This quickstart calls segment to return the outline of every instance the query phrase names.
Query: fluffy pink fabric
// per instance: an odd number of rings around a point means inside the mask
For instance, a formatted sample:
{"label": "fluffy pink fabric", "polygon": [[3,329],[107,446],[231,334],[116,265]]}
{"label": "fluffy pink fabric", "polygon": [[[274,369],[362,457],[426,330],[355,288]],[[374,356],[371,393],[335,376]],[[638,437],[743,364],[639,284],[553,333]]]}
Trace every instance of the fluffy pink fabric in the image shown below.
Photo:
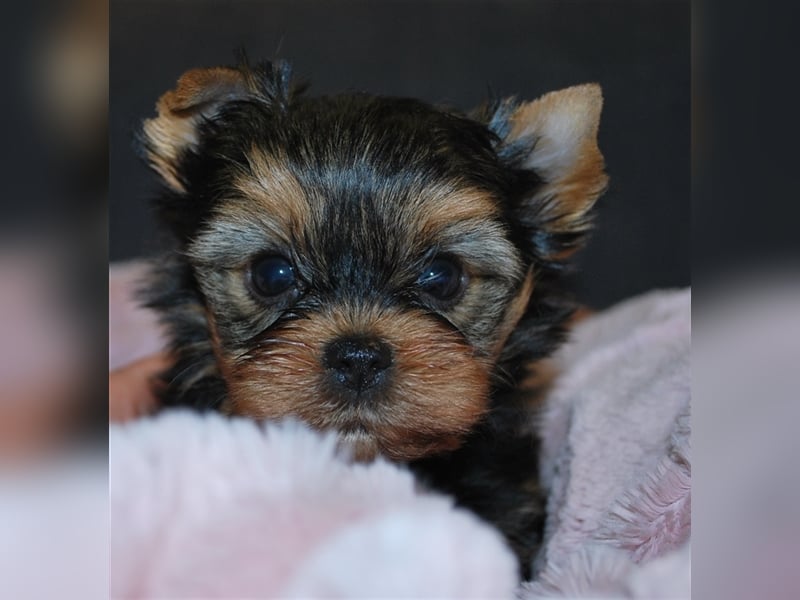
{"label": "fluffy pink fabric", "polygon": [[[690,292],[655,292],[629,301],[583,322],[554,361],[562,371],[539,424],[544,440],[542,471],[549,493],[546,544],[538,560],[536,581],[516,588],[514,559],[496,532],[439,495],[420,492],[404,469],[382,461],[369,465],[351,465],[335,455],[333,440],[293,423],[259,426],[249,421],[178,411],[110,429],[111,590],[114,597],[160,598],[169,597],[348,597],[491,598],[616,597],[621,598],[690,597],[690,447],[689,384]],[[126,347],[126,334],[112,327],[125,321],[124,310],[112,324],[111,356],[122,358],[156,345],[157,329],[149,340],[137,326],[134,352]],[[149,318],[138,312],[134,318],[139,325]]]}
{"label": "fluffy pink fabric", "polygon": [[129,426],[113,426],[110,438],[111,594],[117,598],[277,598],[362,597],[512,598],[514,592],[516,564],[499,535],[467,512],[454,509],[448,498],[416,492],[411,474],[384,461],[365,466],[348,464],[335,456],[333,439],[313,433],[295,422],[261,427],[247,420],[175,412]]}
{"label": "fluffy pink fabric", "polygon": [[[538,426],[543,438],[542,478],[549,491],[545,546],[537,561],[536,582],[525,587],[523,598],[565,597],[690,597],[690,555],[687,544],[691,525],[690,386],[690,291],[655,292],[630,300],[577,325],[572,341],[554,357],[561,374],[548,398],[547,408]],[[664,559],[666,567],[645,564],[671,553],[676,555]]]}

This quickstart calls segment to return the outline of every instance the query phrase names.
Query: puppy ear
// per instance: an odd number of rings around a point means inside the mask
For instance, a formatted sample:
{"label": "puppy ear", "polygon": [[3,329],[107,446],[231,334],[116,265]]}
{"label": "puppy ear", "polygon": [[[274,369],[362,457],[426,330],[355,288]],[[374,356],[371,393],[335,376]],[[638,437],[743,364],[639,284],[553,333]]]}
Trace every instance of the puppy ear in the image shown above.
{"label": "puppy ear", "polygon": [[557,264],[571,256],[581,245],[591,225],[591,210],[596,200],[606,190],[608,179],[604,170],[604,160],[596,142],[603,99],[600,85],[585,84],[549,93],[529,103],[519,104],[508,101],[498,108],[490,124],[502,139],[498,153],[519,168],[533,171],[538,181],[519,203],[517,216],[528,232],[534,246],[534,253],[546,261]]}
{"label": "puppy ear", "polygon": [[224,67],[202,69],[191,69],[180,77],[175,88],[162,95],[156,103],[157,117],[145,120],[141,132],[141,139],[146,160],[170,188],[178,192],[184,192],[185,188],[180,176],[179,163],[187,151],[195,148],[199,141],[199,126],[205,119],[212,119],[226,102],[247,98],[248,94],[245,80],[240,70]]}
{"label": "puppy ear", "polygon": [[245,62],[237,68],[225,67],[201,68],[189,70],[180,77],[175,88],[162,95],[156,104],[157,116],[144,121],[140,136],[145,158],[171,189],[180,193],[186,192],[180,173],[180,160],[189,152],[197,148],[200,140],[201,125],[216,118],[224,106],[236,101],[251,100],[284,107],[288,103],[293,90],[290,83],[291,69],[287,62],[264,62],[251,69]]}

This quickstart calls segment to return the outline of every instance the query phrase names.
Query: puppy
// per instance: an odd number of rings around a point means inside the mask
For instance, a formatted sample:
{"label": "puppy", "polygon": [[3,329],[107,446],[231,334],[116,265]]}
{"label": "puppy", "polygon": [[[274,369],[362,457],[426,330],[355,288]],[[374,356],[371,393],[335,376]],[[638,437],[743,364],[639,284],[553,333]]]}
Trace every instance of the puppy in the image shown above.
{"label": "puppy", "polygon": [[537,360],[549,355],[559,343],[574,306],[559,287],[559,277],[590,228],[591,208],[608,183],[596,141],[602,98],[598,85],[583,85],[547,94],[533,102],[494,101],[466,114],[411,99],[352,94],[312,98],[293,78],[286,62],[236,66],[190,70],[157,102],[157,116],[142,123],[140,151],[164,184],[155,206],[161,221],[174,237],[176,249],[159,260],[147,295],[169,328],[176,364],[163,376],[165,405],[186,405],[264,420],[297,417],[318,430],[333,430],[359,461],[381,456],[407,464],[424,484],[447,493],[501,530],[518,557],[522,577],[528,577],[543,525],[543,502],[537,479],[537,443],[531,425],[537,390],[526,384]]}

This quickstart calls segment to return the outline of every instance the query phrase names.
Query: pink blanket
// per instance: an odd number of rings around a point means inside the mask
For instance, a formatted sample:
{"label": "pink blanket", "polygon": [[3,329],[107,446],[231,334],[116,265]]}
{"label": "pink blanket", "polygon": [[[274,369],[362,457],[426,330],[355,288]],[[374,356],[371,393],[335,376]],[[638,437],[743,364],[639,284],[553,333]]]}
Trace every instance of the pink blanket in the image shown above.
{"label": "pink blanket", "polygon": [[654,292],[628,301],[578,325],[572,340],[554,359],[562,373],[548,398],[547,409],[539,427],[543,437],[542,478],[550,491],[545,546],[538,560],[536,582],[525,586],[524,598],[596,596],[630,598],[690,598],[690,553],[688,543],[691,525],[690,381],[690,295],[688,291]]}
{"label": "pink blanket", "polygon": [[[537,565],[536,581],[518,586],[514,559],[498,534],[470,513],[453,507],[449,498],[419,490],[405,469],[383,461],[368,465],[351,465],[336,456],[332,439],[290,422],[260,426],[245,420],[175,411],[110,428],[111,592],[115,598],[370,597],[478,598],[617,597],[622,598],[689,597],[690,467],[689,373],[690,293],[686,290],[654,293],[630,300],[579,324],[570,343],[553,359],[560,372],[539,425],[544,437],[543,476],[550,491],[546,543]],[[112,326],[111,351],[118,364],[126,354],[125,314],[116,313],[117,330]],[[112,292],[120,290],[130,273],[112,270]],[[135,327],[137,352],[150,344]]]}

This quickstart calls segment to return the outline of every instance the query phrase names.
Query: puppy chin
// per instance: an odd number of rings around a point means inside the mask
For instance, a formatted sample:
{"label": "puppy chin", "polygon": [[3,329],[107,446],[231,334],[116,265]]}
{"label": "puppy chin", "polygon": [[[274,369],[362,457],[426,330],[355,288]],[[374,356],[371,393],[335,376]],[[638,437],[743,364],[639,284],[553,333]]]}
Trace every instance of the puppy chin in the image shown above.
{"label": "puppy chin", "polygon": [[365,430],[361,428],[338,433],[337,451],[340,455],[353,462],[367,463],[375,460],[380,452],[379,444],[374,436]]}

